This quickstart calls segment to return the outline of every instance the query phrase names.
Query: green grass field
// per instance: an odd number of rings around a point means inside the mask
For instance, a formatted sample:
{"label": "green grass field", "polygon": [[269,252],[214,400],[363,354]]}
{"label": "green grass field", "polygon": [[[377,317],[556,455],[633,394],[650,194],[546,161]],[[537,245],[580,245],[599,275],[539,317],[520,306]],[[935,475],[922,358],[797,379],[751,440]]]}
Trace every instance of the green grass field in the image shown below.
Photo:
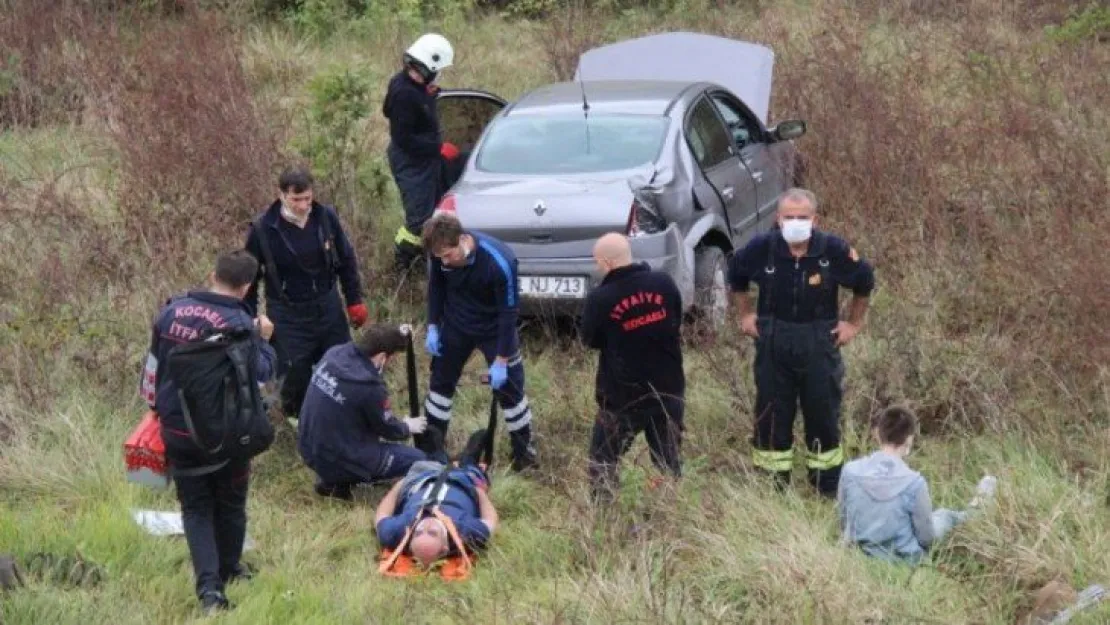
{"label": "green grass field", "polygon": [[[1104,260],[1110,152],[1105,95],[1110,51],[1094,36],[1049,37],[1034,10],[999,9],[979,0],[929,12],[915,4],[798,0],[781,3],[676,2],[669,10],[621,8],[594,14],[575,7],[541,20],[452,12],[432,23],[456,43],[458,65],[442,75],[446,87],[478,87],[512,98],[555,77],[553,65],[577,46],[666,29],[702,30],[765,42],[776,49],[775,116],[808,118],[809,183],[828,205],[828,222],[877,263],[879,285],[864,333],[846,350],[845,447],[850,457],[868,452],[866,418],[889,401],[910,401],[926,428],[909,462],[929,479],[935,506],[963,507],[984,472],[1000,476],[999,497],[985,515],[960,528],[918,569],[883,564],[837,546],[835,509],[805,488],[801,466],[792,492],[777,494],[750,470],[752,347],[736,336],[689,342],[685,476],[678,487],[647,488],[654,471],[640,440],[625,459],[619,505],[602,513],[588,503],[585,466],[593,409],[594,355],[549,328],[525,327],[527,387],[534,409],[542,469],[532,478],[508,473],[508,438],[501,429],[492,495],[504,524],[470,582],[448,586],[434,579],[388,580],[378,575],[371,515],[383,488],[366,489],[352,505],[319,500],[285,425],[273,448],[255,462],[248,512],[255,580],[228,589],[235,608],[212,623],[1014,623],[1046,581],[1109,585],[1110,370],[1106,369]],[[241,225],[270,193],[270,180],[249,180],[222,195],[205,195],[215,182],[189,169],[205,140],[220,141],[233,160],[214,169],[238,184],[249,165],[269,171],[282,160],[253,148],[232,152],[256,127],[219,119],[249,120],[235,102],[194,120],[183,107],[118,99],[145,82],[121,69],[100,91],[78,79],[100,61],[74,52],[97,44],[73,39],[47,64],[29,78],[0,65],[0,105],[14,108],[10,93],[58,93],[51,70],[81,85],[88,104],[81,113],[0,127],[0,469],[0,550],[26,562],[36,552],[78,555],[105,568],[104,582],[80,589],[32,576],[26,589],[0,597],[0,622],[14,624],[187,623],[200,620],[185,542],[146,535],[130,518],[131,508],[177,511],[174,494],[125,482],[121,445],[142,414],[136,388],[151,317],[165,297],[202,280],[213,251],[241,239],[222,217]],[[377,109],[401,47],[424,28],[410,18],[377,13],[362,19],[314,22],[236,21],[225,37],[238,56],[229,80],[218,63],[186,59],[189,41],[164,37],[168,68],[180,61],[180,93],[197,92],[196,111],[209,111],[203,84],[234,92],[237,73],[263,127],[285,155],[311,159],[356,240],[374,318],[422,324],[421,284],[394,284],[383,275],[401,208],[384,166],[385,124]],[[456,448],[487,416],[478,358],[472,359],[460,391],[449,443]],[[127,135],[129,124],[177,123],[175,130],[197,128],[162,144],[152,132]],[[165,160],[164,179],[182,193],[151,194],[146,177]],[[1072,624],[1110,623],[1110,604],[1078,615]],[[405,401],[401,364],[391,372],[396,403]],[[1059,258],[1050,272],[1034,274],[1047,249]],[[135,46],[123,60],[140,63],[142,39]]]}

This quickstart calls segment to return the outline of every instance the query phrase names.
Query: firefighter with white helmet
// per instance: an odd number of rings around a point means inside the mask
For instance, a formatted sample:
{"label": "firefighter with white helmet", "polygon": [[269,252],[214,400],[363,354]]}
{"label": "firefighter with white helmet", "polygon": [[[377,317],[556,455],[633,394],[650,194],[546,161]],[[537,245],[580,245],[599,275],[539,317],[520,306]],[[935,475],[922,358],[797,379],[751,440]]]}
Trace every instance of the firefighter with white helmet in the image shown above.
{"label": "firefighter with white helmet", "polygon": [[393,177],[399,189],[405,213],[405,223],[398,229],[395,239],[395,260],[399,270],[407,270],[414,260],[423,256],[420,234],[422,227],[447,189],[444,180],[445,161],[453,161],[460,156],[457,146],[442,141],[436,107],[438,88],[435,82],[439,72],[453,64],[455,51],[449,41],[440,34],[430,33],[421,36],[403,53],[403,68],[390,80],[382,111],[390,124],[390,143],[387,149],[387,155]]}

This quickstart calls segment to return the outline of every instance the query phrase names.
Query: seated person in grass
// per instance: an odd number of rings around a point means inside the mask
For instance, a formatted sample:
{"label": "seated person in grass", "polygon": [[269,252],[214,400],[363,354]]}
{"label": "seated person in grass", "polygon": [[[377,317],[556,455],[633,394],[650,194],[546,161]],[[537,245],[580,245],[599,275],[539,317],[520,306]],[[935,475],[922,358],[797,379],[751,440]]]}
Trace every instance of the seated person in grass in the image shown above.
{"label": "seated person in grass", "polygon": [[[843,542],[858,546],[868,555],[888,560],[915,563],[934,545],[956,526],[969,518],[970,512],[945,509],[933,510],[927,483],[922,475],[908,467],[904,460],[911,450],[918,425],[915,414],[903,407],[891,407],[879,414],[873,424],[873,433],[880,448],[870,456],[852,461],[845,465],[842,473],[837,500]],[[993,496],[997,480],[991,475],[980,480],[977,496],[968,505],[973,512]]]}
{"label": "seated person in grass", "polygon": [[409,338],[401,327],[393,324],[373,324],[356,340],[338,345],[328,350],[316,367],[303,403],[298,424],[298,447],[303,460],[317,475],[315,489],[318,495],[352,500],[352,487],[357,484],[396,479],[405,474],[414,463],[427,457],[423,452],[400,442],[424,431],[427,422],[423,416],[397,417],[391,411],[389,393],[381,373],[393,355],[406,350]]}
{"label": "seated person in grass", "polygon": [[434,488],[446,465],[435,461],[420,461],[414,464],[405,477],[386,494],[376,510],[375,525],[378,539],[382,547],[389,550],[401,550],[427,568],[441,558],[459,554],[459,546],[451,535],[456,536],[466,549],[475,550],[484,547],[498,526],[498,515],[487,494],[489,482],[488,475],[477,461],[486,439],[486,429],[474,433],[455,467],[449,468],[440,489]]}

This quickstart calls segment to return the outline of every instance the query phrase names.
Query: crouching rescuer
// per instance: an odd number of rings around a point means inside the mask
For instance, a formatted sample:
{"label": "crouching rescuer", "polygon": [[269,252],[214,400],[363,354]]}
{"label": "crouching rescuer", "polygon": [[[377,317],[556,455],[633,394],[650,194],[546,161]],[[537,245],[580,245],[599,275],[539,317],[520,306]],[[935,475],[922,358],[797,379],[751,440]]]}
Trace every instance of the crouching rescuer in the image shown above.
{"label": "crouching rescuer", "polygon": [[[817,198],[805,189],[790,189],[779,199],[777,215],[778,229],[758,236],[730,259],[729,277],[743,333],[754,338],[756,349],[754,376],[757,390],[753,448],[753,465],[774,475],[779,486],[789,483],[793,456],[793,422],[800,402],[805,427],[806,463],[811,483],[825,496],[835,496],[844,458],[840,443],[839,423],[844,369],[840,349],[855,337],[862,325],[874,283],[873,269],[844,239],[815,229]],[[853,295],[847,320],[839,320],[838,292],[841,287],[852,289]],[[754,310],[747,292],[751,282],[758,284],[758,311]]]}
{"label": "crouching rescuer", "polygon": [[196,578],[196,592],[205,612],[230,607],[224,592],[227,582],[250,576],[240,562],[247,524],[246,505],[251,458],[267,449],[273,441],[273,430],[262,404],[259,385],[272,377],[276,356],[268,341],[275,327],[264,315],[253,320],[242,301],[259,268],[256,259],[243,249],[219,255],[210,278],[211,288],[172,298],[156,317],[141,386],[142,395],[159,416],[165,448],[182,511],[184,528]]}
{"label": "crouching rescuer", "polygon": [[398,478],[404,475],[415,462],[426,459],[425,453],[403,443],[382,441],[401,441],[425,431],[426,417],[417,416],[399,419],[392,414],[390,398],[382,373],[394,354],[405,351],[411,339],[399,326],[392,324],[373,324],[357,340],[331,348],[316,366],[299,421],[298,449],[305,462],[317,474],[316,493],[350,501],[353,485]]}

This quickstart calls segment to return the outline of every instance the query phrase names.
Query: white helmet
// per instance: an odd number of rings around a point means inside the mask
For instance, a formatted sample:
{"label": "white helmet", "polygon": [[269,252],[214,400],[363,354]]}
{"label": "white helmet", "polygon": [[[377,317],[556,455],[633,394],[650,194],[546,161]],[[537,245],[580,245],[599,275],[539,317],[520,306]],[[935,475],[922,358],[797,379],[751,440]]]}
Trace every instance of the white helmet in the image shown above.
{"label": "white helmet", "polygon": [[453,48],[449,41],[441,35],[433,33],[429,33],[421,36],[406,50],[404,59],[406,63],[413,63],[424,66],[420,70],[423,75],[427,69],[425,80],[430,80],[440,71],[452,65],[454,53]]}

